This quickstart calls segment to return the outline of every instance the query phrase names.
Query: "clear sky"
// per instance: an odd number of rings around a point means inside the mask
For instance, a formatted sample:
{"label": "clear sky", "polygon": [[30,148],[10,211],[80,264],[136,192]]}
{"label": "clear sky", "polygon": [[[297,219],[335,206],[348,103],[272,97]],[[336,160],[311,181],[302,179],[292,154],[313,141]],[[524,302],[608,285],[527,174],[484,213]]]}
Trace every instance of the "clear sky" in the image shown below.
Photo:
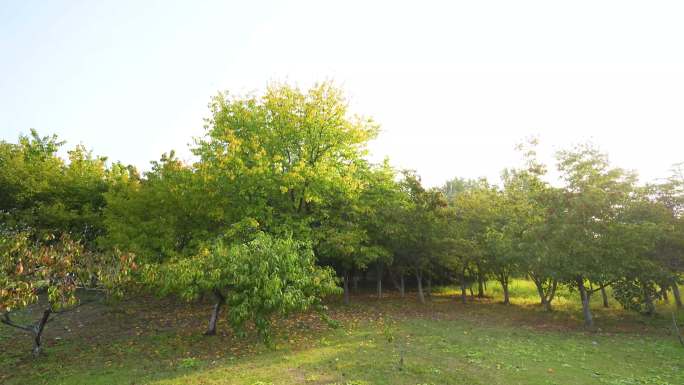
{"label": "clear sky", "polygon": [[305,87],[318,80],[333,80],[347,91],[353,111],[374,117],[382,126],[382,133],[371,146],[373,160],[389,156],[395,166],[416,169],[428,185],[437,185],[455,176],[497,178],[502,169],[519,163],[514,144],[532,135],[540,137],[543,157],[550,162],[553,151],[590,139],[609,153],[614,164],[639,171],[645,181],[666,176],[670,165],[684,160],[684,2],[678,1],[415,1],[62,1],[0,0],[0,139],[15,141],[19,134],[35,127],[41,134],[56,133],[72,146],[81,142],[99,154],[147,169],[149,161],[172,148],[189,160],[188,142],[201,133],[209,97],[219,91],[238,93],[262,90],[271,81],[286,81]]}

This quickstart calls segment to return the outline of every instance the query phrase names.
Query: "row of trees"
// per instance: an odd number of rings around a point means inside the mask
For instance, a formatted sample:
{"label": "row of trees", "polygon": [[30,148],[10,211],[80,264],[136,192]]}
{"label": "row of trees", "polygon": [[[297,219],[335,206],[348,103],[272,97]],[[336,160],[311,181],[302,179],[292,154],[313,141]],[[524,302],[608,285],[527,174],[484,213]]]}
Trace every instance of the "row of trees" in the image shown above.
{"label": "row of trees", "polygon": [[[3,241],[3,254],[0,307],[8,324],[11,311],[36,299],[37,293],[54,291],[64,278],[36,279],[29,289],[21,285],[32,277],[18,267],[34,260],[25,256],[43,248],[60,260],[67,257],[59,244],[76,243],[89,256],[129,255],[109,264],[108,274],[88,268],[84,283],[115,282],[123,290],[127,284],[191,300],[210,295],[217,299],[207,333],[214,334],[221,306],[228,304],[228,318],[237,331],[250,319],[266,337],[271,314],[321,307],[320,297],[341,290],[348,302],[350,288],[361,274],[374,276],[379,297],[386,277],[404,294],[407,279],[415,283],[419,300],[424,302],[433,281],[460,283],[464,302],[467,289],[476,282],[480,296],[487,279],[500,281],[508,304],[508,284],[513,277],[529,277],[537,286],[542,304],[549,309],[559,284],[575,288],[582,300],[587,325],[592,325],[589,296],[610,286],[624,307],[653,312],[653,301],[671,291],[680,305],[678,286],[684,262],[683,181],[681,172],[659,185],[638,186],[635,175],[611,166],[606,156],[588,144],[558,153],[557,167],[563,178],[558,187],[546,181],[546,167],[535,158],[533,141],[522,148],[526,165],[503,171],[503,186],[490,185],[487,181],[455,179],[438,188],[426,189],[414,172],[393,170],[388,161],[373,165],[366,160],[366,144],[377,135],[378,127],[371,119],[351,115],[341,92],[327,82],[304,91],[284,85],[271,86],[264,95],[243,97],[221,94],[212,99],[204,136],[197,138],[191,148],[197,160],[189,165],[168,152],[143,175],[134,167],[108,162],[78,146],[63,161],[57,154],[63,144],[56,136],[40,137],[34,130],[16,143],[0,142],[0,212]],[[31,271],[53,271],[52,265],[37,260]],[[51,299],[51,309],[74,302]],[[76,268],[63,268],[69,278]]]}
{"label": "row of trees", "polygon": [[[451,229],[442,239],[454,237],[447,249],[448,258],[461,272],[460,282],[466,283],[468,274],[481,285],[484,277],[492,277],[499,281],[504,290],[504,302],[508,304],[508,285],[511,277],[528,277],[536,285],[542,305],[549,310],[559,285],[566,285],[577,292],[581,301],[586,325],[593,326],[589,301],[591,294],[598,292],[602,294],[604,306],[608,306],[607,287],[612,286],[615,298],[626,308],[651,314],[655,312],[654,301],[659,298],[667,299],[669,290],[673,293],[678,307],[682,306],[678,285],[684,265],[684,226],[681,215],[684,204],[682,172],[676,170],[668,180],[660,184],[642,186],[637,184],[635,174],[612,166],[605,155],[589,144],[557,153],[557,165],[562,184],[556,187],[545,181],[546,167],[535,158],[534,142],[530,142],[524,149],[526,167],[504,170],[502,188],[492,187],[484,181],[469,184],[459,180],[451,181],[443,190],[449,198],[451,212],[445,221]],[[462,296],[465,302],[465,285]]]}

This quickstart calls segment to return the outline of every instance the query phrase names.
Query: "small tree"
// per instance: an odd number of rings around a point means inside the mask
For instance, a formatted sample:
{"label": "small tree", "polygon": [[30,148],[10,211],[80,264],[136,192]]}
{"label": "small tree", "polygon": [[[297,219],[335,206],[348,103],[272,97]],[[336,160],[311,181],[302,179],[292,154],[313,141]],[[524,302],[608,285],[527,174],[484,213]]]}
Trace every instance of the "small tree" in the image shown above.
{"label": "small tree", "polygon": [[173,260],[165,263],[146,266],[144,276],[146,282],[157,288],[161,295],[178,294],[187,300],[194,300],[203,294],[214,293],[216,300],[206,335],[216,334],[217,322],[222,305],[228,303],[228,320],[238,334],[244,334],[244,324],[248,321],[253,321],[259,334],[268,341],[270,334],[270,318],[277,313],[282,315],[309,309],[323,310],[321,297],[340,292],[332,269],[317,267],[310,243],[296,241],[290,238],[275,238],[264,233],[258,233],[250,242],[230,245],[219,239],[195,256]]}
{"label": "small tree", "polygon": [[[72,309],[83,303],[79,298],[79,290],[94,290],[108,294],[121,295],[123,288],[136,266],[132,255],[117,253],[93,253],[85,250],[81,244],[64,235],[58,239],[48,236],[40,242],[33,242],[27,233],[16,233],[0,235],[0,311],[3,317],[0,321],[6,325],[23,330],[31,334],[33,338],[33,355],[38,356],[42,350],[42,335],[46,325],[56,315]],[[11,315],[16,311],[38,301],[39,297],[44,294],[48,299],[40,318],[34,324],[24,325],[13,322]]]}

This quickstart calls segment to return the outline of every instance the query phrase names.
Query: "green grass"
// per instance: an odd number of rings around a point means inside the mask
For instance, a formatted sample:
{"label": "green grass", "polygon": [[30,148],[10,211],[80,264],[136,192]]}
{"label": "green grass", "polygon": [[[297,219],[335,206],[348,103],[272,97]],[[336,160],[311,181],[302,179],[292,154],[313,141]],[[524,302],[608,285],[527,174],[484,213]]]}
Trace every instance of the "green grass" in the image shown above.
{"label": "green grass", "polygon": [[[378,301],[366,296],[356,296],[351,306],[331,303],[331,316],[341,322],[342,328],[330,329],[311,315],[302,315],[279,322],[280,333],[271,347],[252,339],[240,340],[229,334],[207,337],[201,335],[209,304],[190,306],[171,302],[159,303],[145,299],[113,307],[94,307],[74,318],[55,321],[47,337],[47,354],[36,361],[29,357],[30,339],[4,327],[0,336],[0,383],[7,384],[321,384],[625,384],[684,384],[684,349],[668,331],[668,320],[664,315],[649,319],[614,308],[602,309],[599,303],[594,304],[598,329],[590,332],[582,329],[572,292],[557,304],[556,311],[547,314],[534,304],[533,289],[525,281],[516,281],[512,286],[513,306],[498,305],[497,286],[490,282],[487,292],[495,298],[462,305],[452,296],[453,289],[445,288],[426,305],[420,305],[412,298],[400,299],[395,296]],[[67,332],[64,327],[84,319],[84,327]],[[669,308],[659,304],[663,313]]]}

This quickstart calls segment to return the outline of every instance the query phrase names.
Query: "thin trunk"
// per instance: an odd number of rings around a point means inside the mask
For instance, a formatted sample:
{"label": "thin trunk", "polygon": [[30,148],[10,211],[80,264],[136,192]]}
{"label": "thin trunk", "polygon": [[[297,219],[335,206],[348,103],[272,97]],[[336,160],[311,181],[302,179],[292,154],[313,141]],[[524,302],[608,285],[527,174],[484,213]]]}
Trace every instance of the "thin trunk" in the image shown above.
{"label": "thin trunk", "polygon": [[508,305],[510,304],[509,291],[508,283],[506,282],[503,286],[504,298],[504,302],[502,302],[506,305]]}
{"label": "thin trunk", "polygon": [[467,302],[467,287],[465,277],[465,271],[462,271],[461,276],[461,300],[463,304],[466,304]]}
{"label": "thin trunk", "polygon": [[543,285],[541,282],[536,279],[533,279],[533,283],[534,282],[538,292],[538,294],[540,298],[540,304],[544,306],[546,302],[546,296],[544,292]]}
{"label": "thin trunk", "polygon": [[543,307],[545,311],[551,311],[552,309],[551,305],[556,292],[557,284],[557,280],[552,280],[551,286],[545,291],[544,289],[544,285],[542,280],[533,278],[533,281],[538,291],[538,294],[540,298],[540,303]]}
{"label": "thin trunk", "polygon": [[416,272],[416,276],[418,289],[418,297],[420,302],[424,304],[425,302],[425,297],[423,292],[422,281],[422,270],[421,272],[420,270]]}
{"label": "thin trunk", "polygon": [[403,273],[401,276],[400,274],[400,294],[403,299],[405,296],[405,281]]}
{"label": "thin trunk", "polygon": [[207,331],[203,334],[208,335],[216,335],[217,323],[218,319],[222,305],[225,303],[225,298],[217,289],[214,293],[216,298],[216,302],[213,308],[212,315],[211,315]]}
{"label": "thin trunk", "polygon": [[481,274],[478,273],[478,298],[482,298],[485,296],[484,289],[484,282],[482,277]]}
{"label": "thin trunk", "polygon": [[502,287],[504,295],[504,302],[502,302],[506,305],[510,304],[509,292],[508,283],[508,277],[504,274],[500,274],[499,277],[499,281]]}
{"label": "thin trunk", "polygon": [[651,315],[655,314],[655,306],[653,302],[653,298],[650,293],[648,288],[647,285],[642,283],[642,287],[643,297],[645,302],[646,308],[646,313],[647,315]]}
{"label": "thin trunk", "polygon": [[472,285],[470,286],[469,287],[469,288],[471,299],[474,298],[474,293]]}
{"label": "thin trunk", "polygon": [[609,306],[608,297],[605,288],[605,286],[601,285],[600,288],[601,293],[603,302],[603,306],[604,308],[608,308]]}
{"label": "thin trunk", "polygon": [[552,282],[551,288],[549,294],[547,298],[548,310],[551,310],[551,305],[556,293],[557,289],[558,281],[554,279]]}
{"label": "thin trunk", "polygon": [[675,283],[677,282],[673,282],[671,287],[675,300],[675,301],[677,308],[682,308],[683,306],[679,289],[677,284]]}
{"label": "thin trunk", "polygon": [[350,303],[349,282],[349,275],[348,271],[344,270],[343,281],[344,297],[344,301],[345,305]]}
{"label": "thin trunk", "polygon": [[427,292],[426,290],[427,297],[431,297],[432,293],[432,290],[431,277],[428,277],[427,280]]}
{"label": "thin trunk", "polygon": [[586,287],[585,287],[583,278],[577,278],[577,283],[581,298],[583,313],[586,327],[591,328],[593,327],[593,320],[589,305],[589,296]]}
{"label": "thin trunk", "polygon": [[382,298],[382,276],[383,278],[382,266],[380,263],[377,268],[377,298],[380,299]]}
{"label": "thin trunk", "polygon": [[49,308],[43,312],[43,316],[39,322],[35,327],[34,332],[34,341],[33,348],[32,352],[34,357],[39,356],[42,351],[42,343],[41,339],[46,323],[47,323],[52,312]]}
{"label": "thin trunk", "polygon": [[355,274],[351,279],[352,279],[353,289],[354,293],[358,293],[359,290],[358,285],[359,282],[361,277]]}

